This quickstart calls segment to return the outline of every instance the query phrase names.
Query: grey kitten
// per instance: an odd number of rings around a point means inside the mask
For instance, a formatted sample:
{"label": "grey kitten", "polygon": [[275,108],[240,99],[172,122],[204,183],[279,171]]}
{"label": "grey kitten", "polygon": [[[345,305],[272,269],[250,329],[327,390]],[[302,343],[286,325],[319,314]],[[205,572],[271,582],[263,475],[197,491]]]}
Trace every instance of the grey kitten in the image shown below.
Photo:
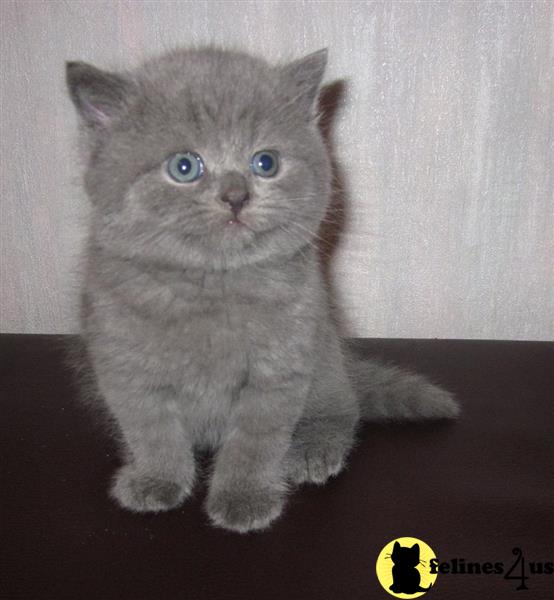
{"label": "grey kitten", "polygon": [[341,342],[329,313],[328,300],[313,240],[330,202],[331,164],[317,123],[316,103],[328,53],[323,50],[286,65],[273,66],[248,54],[211,49],[173,51],[126,73],[109,73],[80,62],[67,63],[67,81],[88,150],[85,185],[93,206],[83,299],[83,333],[98,389],[121,432],[126,464],[115,475],[111,494],[122,507],[138,512],[168,510],[179,506],[191,492],[196,479],[194,450],[207,449],[216,453],[205,508],[214,525],[241,532],[265,528],[281,514],[290,484],[322,483],[342,470],[360,419],[455,418],[459,409],[450,394],[414,374],[368,362],[355,363]]}

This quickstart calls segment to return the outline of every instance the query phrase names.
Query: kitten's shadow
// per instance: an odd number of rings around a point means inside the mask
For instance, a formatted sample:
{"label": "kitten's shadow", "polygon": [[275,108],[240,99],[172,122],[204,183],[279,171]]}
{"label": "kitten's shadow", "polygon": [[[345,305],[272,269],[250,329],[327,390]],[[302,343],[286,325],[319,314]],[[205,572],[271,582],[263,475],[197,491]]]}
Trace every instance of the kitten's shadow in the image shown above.
{"label": "kitten's shadow", "polygon": [[[332,190],[331,201],[324,220],[321,225],[319,231],[318,247],[325,281],[330,293],[332,306],[334,311],[338,310],[334,301],[333,286],[331,275],[332,258],[336,250],[347,220],[346,208],[348,204],[347,199],[347,191],[342,170],[335,157],[333,141],[333,132],[336,119],[346,93],[346,80],[337,80],[322,87],[319,94],[318,108],[320,115],[319,126],[331,159],[332,177]],[[341,321],[340,314],[334,314]]]}

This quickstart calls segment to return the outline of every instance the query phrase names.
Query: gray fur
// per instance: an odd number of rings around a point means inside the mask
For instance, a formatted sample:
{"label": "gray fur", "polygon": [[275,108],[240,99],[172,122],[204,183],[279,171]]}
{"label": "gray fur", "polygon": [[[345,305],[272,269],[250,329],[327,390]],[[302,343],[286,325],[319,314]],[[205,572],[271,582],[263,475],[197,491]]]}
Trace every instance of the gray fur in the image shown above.
{"label": "gray fur", "polygon": [[[136,512],[166,510],[179,506],[192,491],[195,481],[195,450],[207,449],[216,454],[205,508],[214,525],[242,532],[266,528],[282,511],[288,486],[308,482],[320,484],[339,473],[352,446],[360,414],[372,418],[453,417],[459,410],[450,395],[419,376],[369,363],[353,364],[342,347],[332,319],[313,240],[330,202],[331,168],[314,107],[327,56],[323,50],[286,66],[273,66],[247,54],[210,49],[173,51],[125,74],[106,73],[83,63],[67,63],[69,93],[77,107],[88,152],[85,186],[93,206],[83,297],[83,334],[98,390],[120,430],[125,463],[115,476],[111,494],[123,507]],[[175,184],[163,171],[167,156],[187,149],[202,155],[207,170],[202,178],[191,184]],[[263,149],[277,149],[282,160],[280,172],[271,180],[254,176],[248,167],[253,153]],[[224,197],[231,193],[248,193],[248,202],[239,214],[245,225],[234,224]]]}

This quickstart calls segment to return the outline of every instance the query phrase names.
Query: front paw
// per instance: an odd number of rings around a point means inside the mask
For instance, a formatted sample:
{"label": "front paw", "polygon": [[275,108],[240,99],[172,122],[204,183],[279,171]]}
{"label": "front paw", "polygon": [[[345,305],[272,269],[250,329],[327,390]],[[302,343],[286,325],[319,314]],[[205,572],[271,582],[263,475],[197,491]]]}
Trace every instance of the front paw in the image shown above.
{"label": "front paw", "polygon": [[331,477],[336,476],[343,469],[345,462],[345,458],[349,448],[341,444],[329,444],[324,441],[320,443],[305,447],[296,448],[291,450],[287,458],[287,472],[289,480],[294,484],[311,483],[322,485]]}
{"label": "front paw", "polygon": [[119,470],[115,477],[110,494],[122,507],[134,512],[160,512],[170,510],[179,506],[189,494],[192,486],[185,483],[173,481],[164,475],[139,473],[130,465],[126,465]]}
{"label": "front paw", "polygon": [[315,419],[300,425],[294,435],[292,445],[285,458],[288,480],[295,484],[310,483],[322,485],[331,477],[336,476],[344,467],[347,456],[353,444],[353,425],[338,419]]}
{"label": "front paw", "polygon": [[284,494],[282,490],[266,487],[235,484],[235,486],[214,491],[210,491],[206,506],[206,512],[215,526],[242,533],[266,528],[281,514],[284,504]]}

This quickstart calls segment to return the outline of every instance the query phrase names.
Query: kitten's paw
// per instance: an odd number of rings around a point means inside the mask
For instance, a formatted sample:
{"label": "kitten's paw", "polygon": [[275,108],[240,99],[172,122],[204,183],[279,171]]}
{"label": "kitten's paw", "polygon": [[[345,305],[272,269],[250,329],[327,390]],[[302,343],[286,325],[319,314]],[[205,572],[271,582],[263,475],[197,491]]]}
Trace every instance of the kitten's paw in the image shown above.
{"label": "kitten's paw", "polygon": [[122,507],[134,512],[160,512],[170,510],[179,506],[189,494],[191,490],[191,485],[186,485],[172,481],[162,476],[138,474],[131,466],[127,465],[120,469],[115,478],[110,494]]}
{"label": "kitten's paw", "polygon": [[284,494],[282,490],[269,488],[259,488],[248,485],[243,487],[237,486],[230,489],[222,489],[215,492],[210,491],[206,505],[206,512],[215,526],[242,533],[266,528],[281,514],[284,504]]}
{"label": "kitten's paw", "polygon": [[324,420],[316,421],[300,428],[295,434],[292,445],[285,459],[288,479],[294,484],[311,483],[322,485],[331,477],[336,476],[344,467],[346,458],[353,444],[353,433],[351,425],[340,426],[340,422],[331,419],[328,421]]}
{"label": "kitten's paw", "polygon": [[320,445],[311,447],[294,449],[289,454],[287,461],[287,470],[288,478],[293,484],[312,483],[322,485],[331,477],[338,475],[343,468],[345,463],[345,458],[348,450],[344,446],[324,444],[323,440]]}

